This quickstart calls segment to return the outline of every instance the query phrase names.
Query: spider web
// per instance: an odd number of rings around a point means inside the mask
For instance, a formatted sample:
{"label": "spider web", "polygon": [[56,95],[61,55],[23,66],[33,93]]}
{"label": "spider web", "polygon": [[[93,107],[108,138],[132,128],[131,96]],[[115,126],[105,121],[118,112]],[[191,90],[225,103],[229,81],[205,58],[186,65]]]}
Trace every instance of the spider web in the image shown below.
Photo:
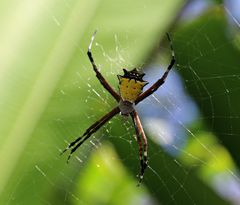
{"label": "spider web", "polygon": [[[171,200],[166,203],[179,203],[178,193],[185,194],[187,199],[193,204],[197,204],[187,184],[192,171],[197,166],[210,167],[213,165],[208,165],[209,161],[186,149],[187,142],[190,138],[215,162],[221,161],[221,156],[214,151],[215,147],[213,147],[199,137],[198,133],[190,125],[195,121],[206,118],[210,119],[210,127],[206,128],[205,132],[210,132],[211,138],[217,141],[213,133],[215,121],[218,117],[215,112],[214,102],[215,96],[222,95],[228,100],[228,106],[229,116],[224,116],[230,119],[239,117],[231,112],[232,108],[229,93],[234,92],[235,88],[229,89],[225,83],[225,78],[239,79],[239,75],[232,75],[230,76],[218,75],[214,77],[219,79],[224,88],[217,93],[213,93],[205,84],[205,81],[211,81],[212,77],[203,78],[198,75],[195,67],[191,65],[193,61],[197,62],[208,55],[203,53],[194,41],[195,36],[189,38],[189,43],[196,47],[197,56],[193,59],[189,59],[189,66],[178,64],[176,70],[187,69],[193,74],[193,80],[188,80],[187,86],[192,86],[192,84],[203,87],[204,94],[199,87],[199,93],[195,94],[203,101],[205,100],[209,101],[209,107],[210,111],[206,117],[200,111],[193,99],[187,94],[182,81],[176,71],[172,71],[167,83],[152,96],[136,108],[140,114],[145,130],[155,143],[159,144],[162,148],[149,154],[150,168],[151,172],[158,179],[158,183],[165,189]],[[210,180],[209,186],[224,198],[235,203],[239,202],[240,187],[238,174],[233,167],[226,167],[226,170],[221,172],[217,170],[214,176],[208,179]],[[130,57],[126,55],[128,48],[123,48],[116,34],[115,39],[116,48],[114,56],[104,49],[104,45],[95,44],[100,49],[110,68],[110,72],[105,76],[116,75],[120,72],[116,71],[116,67],[120,67],[123,63],[127,67],[134,67]],[[115,133],[107,137],[112,138],[117,138],[129,144],[134,151],[125,158],[121,157],[122,161],[130,160],[130,158],[138,159],[138,147],[133,143],[133,139],[128,137],[133,135],[131,121],[126,121],[126,119],[117,119],[124,128],[123,134]],[[107,102],[111,101],[107,92],[104,97],[94,88],[88,83],[89,90],[92,94],[88,96],[86,102],[93,101],[100,101],[109,108],[113,107]],[[163,74],[165,66],[158,66],[154,64],[145,68],[146,72],[146,80],[152,84],[158,79],[159,69]],[[201,27],[195,35],[199,35],[203,35],[211,48],[209,52],[214,55],[224,44],[218,47],[214,45],[210,37],[206,34],[201,34],[202,30]],[[184,178],[179,178],[178,174],[171,169],[167,157],[163,154],[163,150],[171,156],[173,161],[176,165],[184,174]],[[151,162],[155,156],[163,156],[161,161],[163,169],[161,171],[151,166]],[[102,137],[106,138],[105,132],[100,138],[90,141],[90,146],[97,148],[101,147]],[[189,169],[178,155],[190,157],[194,162]],[[174,185],[174,188],[166,182],[161,173],[163,170],[171,180]],[[106,127],[106,133],[112,133],[111,130],[112,125]],[[235,135],[231,129],[228,135],[232,136]],[[217,142],[220,148],[225,147],[219,142]],[[165,45],[162,50],[169,50]],[[136,170],[135,165],[131,165],[133,170]],[[148,176],[145,176],[145,180],[148,181]],[[235,196],[231,195],[234,190]],[[161,58],[162,62],[167,61]],[[89,78],[89,82],[93,79]],[[229,16],[235,21],[232,16]],[[150,151],[152,146],[149,146]]]}
{"label": "spider web", "polygon": [[[189,128],[190,124],[195,120],[200,118],[199,110],[194,102],[183,90],[183,86],[179,79],[179,76],[173,71],[171,77],[169,77],[167,84],[160,89],[159,94],[154,95],[144,103],[138,107],[144,124],[146,129],[153,137],[155,136],[154,140],[163,146],[165,151],[176,157],[174,161],[178,166],[184,170],[185,176],[184,180],[178,179],[172,171],[166,167],[163,169],[168,171],[172,179],[178,188],[176,190],[180,189],[185,193],[189,200],[195,203],[185,183],[190,172],[183,168],[184,167],[182,163],[176,156],[180,153],[188,156],[204,166],[208,166],[208,161],[185,150],[184,148],[189,137],[193,139],[199,144],[203,151],[207,152],[208,156],[216,161],[221,161],[220,155],[213,150],[216,148],[210,146],[199,138],[195,131]],[[189,66],[177,64],[178,69],[189,69],[193,76],[194,80],[190,80],[186,83],[190,86],[193,84],[199,84],[196,86],[202,86],[205,93],[200,93],[200,87],[198,95],[203,95],[202,100],[208,100],[209,102],[210,111],[207,116],[203,116],[202,118],[209,118],[211,122],[211,127],[205,131],[208,132],[214,129],[215,120],[220,117],[215,114],[214,99],[220,95],[227,99],[227,109],[229,112],[229,116],[225,116],[231,121],[234,118],[240,118],[232,113],[232,104],[230,98],[229,93],[234,92],[236,88],[229,89],[225,82],[225,78],[231,78],[234,80],[239,80],[239,74],[227,76],[223,75],[203,78],[199,76],[189,60]],[[223,197],[235,203],[239,204],[239,178],[237,173],[233,167],[226,167],[226,170],[217,172],[215,176],[210,179],[211,181],[210,186]],[[223,86],[223,89],[214,94],[205,84],[205,81],[218,78]],[[214,43],[207,34],[201,34],[202,29],[200,28],[195,35],[203,35],[211,48],[209,52],[212,53],[217,52],[224,45],[214,46]],[[172,200],[175,201],[174,195],[178,192],[174,193],[168,188],[168,186],[161,177],[156,170],[150,167],[151,170],[158,178],[171,197]],[[151,73],[147,73],[146,80],[152,83],[156,81],[159,71],[159,67],[151,68]],[[198,45],[194,45],[199,55],[191,60],[194,62],[200,60],[208,55],[203,53],[200,49],[198,50]],[[119,59],[126,63],[122,57],[119,50],[121,46],[116,46],[116,53],[118,53],[118,59]],[[237,22],[229,10],[225,8],[231,20]],[[102,51],[109,61],[109,63],[114,62],[106,53],[102,47]],[[233,136],[238,134],[234,133],[231,124],[230,131],[227,135]],[[194,43],[194,36],[189,39],[189,44]],[[219,142],[218,146],[222,148],[223,147]],[[115,43],[118,45],[117,38]],[[127,62],[131,62],[129,58]],[[161,107],[159,111],[155,111]],[[126,127],[126,131],[130,128]],[[231,195],[234,191],[235,195]],[[215,139],[213,132],[213,138]]]}
{"label": "spider web", "polygon": [[[234,112],[230,94],[237,91],[240,87],[231,87],[226,84],[226,79],[239,82],[239,74],[227,75],[220,72],[216,76],[202,77],[198,74],[197,66],[198,62],[204,59],[209,55],[214,55],[223,45],[233,43],[233,39],[216,46],[213,39],[203,32],[204,24],[193,36],[186,36],[190,45],[195,48],[196,55],[194,59],[189,58],[187,65],[178,62],[169,76],[165,84],[153,95],[137,106],[144,129],[149,140],[149,167],[143,183],[153,183],[153,177],[155,181],[154,187],[158,187],[154,190],[149,187],[140,193],[139,188],[136,188],[138,168],[138,147],[134,137],[132,121],[121,117],[115,117],[78,150],[71,160],[71,165],[64,167],[52,166],[50,162],[40,158],[44,151],[55,161],[61,161],[65,164],[64,158],[59,158],[57,153],[62,149],[62,140],[56,136],[76,136],[80,133],[76,128],[80,122],[84,123],[80,127],[87,127],[115,105],[111,97],[102,87],[95,87],[96,80],[94,75],[84,78],[79,71],[74,73],[74,81],[70,84],[66,83],[54,98],[66,106],[72,107],[68,115],[55,118],[55,122],[50,122],[46,119],[42,119],[43,125],[49,129],[53,126],[57,127],[52,139],[43,142],[38,137],[28,144],[40,144],[41,150],[35,150],[35,146],[28,149],[27,158],[41,159],[35,163],[33,168],[29,166],[29,171],[22,175],[12,187],[8,202],[9,204],[22,193],[31,191],[34,197],[44,204],[52,204],[41,197],[40,192],[44,192],[37,184],[43,180],[50,188],[56,190],[56,197],[60,195],[64,196],[61,204],[67,204],[73,200],[80,204],[85,204],[80,195],[73,189],[78,185],[76,179],[88,177],[85,165],[92,163],[98,168],[104,166],[91,161],[93,153],[98,154],[105,148],[108,140],[114,144],[113,153],[109,151],[106,157],[112,156],[115,160],[127,165],[128,169],[121,167],[130,175],[131,187],[136,190],[139,204],[157,204],[154,198],[158,198],[159,193],[164,193],[161,197],[166,202],[163,204],[181,204],[181,199],[185,199],[192,204],[197,204],[199,199],[192,190],[191,180],[199,180],[207,184],[207,191],[211,190],[227,200],[234,204],[240,204],[240,180],[236,166],[228,152],[214,134],[215,122],[218,118],[225,118],[229,120],[229,133],[219,133],[231,136],[239,135],[233,131],[233,121],[240,118],[239,114]],[[135,67],[127,53],[128,48],[122,46],[120,36],[114,35],[115,52],[105,50],[104,46],[97,42],[94,49],[103,55],[110,69],[105,74],[106,79],[121,73],[121,67],[124,63],[129,69]],[[145,79],[152,84],[161,76],[168,64],[169,47],[167,43],[160,48],[164,53],[150,64],[144,67]],[[203,178],[200,172],[204,172],[215,163],[222,161],[222,155],[214,149],[221,149],[232,164],[224,167],[224,171],[216,168],[211,177]],[[66,105],[69,100],[75,97],[75,93],[69,93],[67,88],[76,86],[79,90],[86,89],[87,95],[79,99],[79,104],[86,103],[87,107],[79,108],[77,103]],[[220,96],[227,101],[227,116],[217,116],[215,108],[215,100]],[[210,46],[207,55],[194,40],[199,35],[203,36]],[[222,88],[214,93],[206,84],[218,78]],[[29,187],[23,190],[18,191],[18,187],[31,175]],[[192,75],[192,79],[185,80],[179,76],[186,68]],[[200,111],[205,101],[209,101],[209,110],[208,115]],[[234,21],[239,29],[239,24],[230,11],[226,9],[230,20]],[[193,87],[198,87],[198,92],[191,96],[188,92]],[[191,145],[196,147],[203,153],[194,153],[191,149]],[[177,44],[181,43],[172,32],[173,42]],[[122,146],[131,152],[120,154]],[[203,137],[204,133],[210,138],[210,143]],[[95,115],[96,104],[99,109],[99,113]],[[34,132],[41,134],[41,127]],[[161,169],[156,165],[156,161],[161,164]],[[175,53],[180,56],[183,49]],[[196,100],[203,103],[199,107]],[[203,198],[203,202],[208,203],[208,199]],[[209,121],[208,126],[204,124],[205,120]],[[71,139],[65,140],[66,146]],[[116,86],[116,82],[110,80],[112,84]],[[213,164],[209,164],[209,158],[212,160]],[[127,31],[124,38],[128,38]],[[158,64],[158,62],[165,62],[165,64]],[[222,67],[229,67],[225,63]],[[115,128],[120,124],[122,128]],[[79,113],[73,112],[80,109]],[[202,132],[198,131],[201,127]],[[194,61],[196,66],[192,65]],[[211,146],[213,141],[215,145]]]}

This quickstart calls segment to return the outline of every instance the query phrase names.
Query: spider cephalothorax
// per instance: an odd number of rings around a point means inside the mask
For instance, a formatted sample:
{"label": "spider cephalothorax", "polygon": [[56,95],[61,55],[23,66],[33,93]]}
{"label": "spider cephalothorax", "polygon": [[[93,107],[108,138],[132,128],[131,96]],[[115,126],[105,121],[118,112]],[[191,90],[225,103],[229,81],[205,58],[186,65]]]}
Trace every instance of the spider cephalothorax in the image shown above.
{"label": "spider cephalothorax", "polygon": [[141,124],[140,119],[134,107],[136,105],[150,95],[156,91],[165,81],[167,77],[169,72],[173,66],[175,62],[175,57],[171,41],[169,36],[167,33],[168,40],[169,40],[172,52],[172,58],[170,63],[167,69],[161,78],[157,81],[145,91],[143,92],[143,88],[148,82],[143,80],[144,73],[139,71],[135,68],[130,71],[123,69],[125,75],[118,75],[119,83],[119,94],[111,87],[99,71],[95,63],[91,52],[91,48],[96,32],[95,32],[92,37],[88,50],[87,54],[98,79],[103,86],[114,98],[118,102],[117,106],[99,120],[89,127],[81,136],[77,138],[69,144],[67,148],[61,153],[63,153],[69,149],[71,149],[68,159],[69,160],[72,154],[94,133],[108,121],[117,114],[120,113],[123,115],[128,116],[130,115],[133,121],[136,133],[136,137],[139,147],[140,166],[139,183],[140,184],[143,178],[145,170],[148,166],[147,151],[147,139]]}
{"label": "spider cephalothorax", "polygon": [[143,88],[148,82],[143,80],[143,75],[144,77],[145,73],[138,71],[135,67],[133,70],[129,71],[128,71],[125,69],[123,69],[124,73],[124,76],[118,75],[119,83],[119,89],[121,98],[123,101],[127,101],[131,103],[134,103],[135,101],[142,92]]}
{"label": "spider cephalothorax", "polygon": [[140,71],[135,68],[133,70],[129,71],[125,69],[123,69],[124,73],[124,75],[120,77],[130,78],[128,79],[134,79],[140,81],[144,81],[143,78],[143,77],[145,74],[144,72]]}

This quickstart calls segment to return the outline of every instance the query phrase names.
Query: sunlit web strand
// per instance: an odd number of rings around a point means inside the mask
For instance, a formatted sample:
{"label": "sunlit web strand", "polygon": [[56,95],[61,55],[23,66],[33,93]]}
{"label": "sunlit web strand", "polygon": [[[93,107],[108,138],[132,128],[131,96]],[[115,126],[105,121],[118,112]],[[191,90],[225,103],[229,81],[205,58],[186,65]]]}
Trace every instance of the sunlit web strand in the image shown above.
{"label": "sunlit web strand", "polygon": [[224,6],[224,8],[228,14],[233,20],[240,29],[240,23],[238,21],[232,14],[227,7]]}

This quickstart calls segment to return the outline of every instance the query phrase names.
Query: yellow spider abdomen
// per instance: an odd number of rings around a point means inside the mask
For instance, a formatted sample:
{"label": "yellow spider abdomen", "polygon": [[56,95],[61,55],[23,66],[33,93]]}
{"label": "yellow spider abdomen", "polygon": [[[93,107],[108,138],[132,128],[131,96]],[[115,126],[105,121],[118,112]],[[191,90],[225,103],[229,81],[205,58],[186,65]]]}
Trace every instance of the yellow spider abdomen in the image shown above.
{"label": "yellow spider abdomen", "polygon": [[147,83],[148,82],[136,80],[136,79],[127,78],[120,76],[119,77],[119,86],[120,94],[123,100],[124,101],[128,101],[132,103],[134,103],[137,98],[142,92],[143,88]]}

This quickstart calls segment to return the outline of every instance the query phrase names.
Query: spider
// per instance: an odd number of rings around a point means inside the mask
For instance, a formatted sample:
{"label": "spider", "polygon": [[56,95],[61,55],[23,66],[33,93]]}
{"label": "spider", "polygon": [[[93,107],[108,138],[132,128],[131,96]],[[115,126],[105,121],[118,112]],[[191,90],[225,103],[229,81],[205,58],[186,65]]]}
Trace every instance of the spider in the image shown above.
{"label": "spider", "polygon": [[140,166],[139,181],[139,185],[143,179],[145,171],[148,166],[148,157],[147,152],[148,144],[147,139],[145,134],[138,114],[136,110],[135,111],[135,106],[157,90],[165,81],[167,77],[169,72],[172,68],[175,63],[175,54],[173,49],[172,42],[168,33],[167,32],[167,37],[169,41],[171,50],[171,61],[167,69],[160,79],[159,79],[151,86],[147,90],[143,92],[143,87],[149,83],[143,80],[144,73],[139,71],[135,68],[129,71],[123,68],[124,75],[117,75],[119,82],[119,93],[115,91],[102,75],[98,69],[92,56],[91,48],[97,31],[95,31],[91,39],[88,49],[87,54],[90,61],[98,79],[104,88],[111,94],[113,98],[117,101],[118,105],[114,108],[108,113],[89,127],[82,135],[71,142],[61,154],[62,154],[71,148],[67,161],[68,162],[73,153],[94,133],[113,117],[119,113],[124,116],[131,116],[135,129],[137,142],[139,147]]}

